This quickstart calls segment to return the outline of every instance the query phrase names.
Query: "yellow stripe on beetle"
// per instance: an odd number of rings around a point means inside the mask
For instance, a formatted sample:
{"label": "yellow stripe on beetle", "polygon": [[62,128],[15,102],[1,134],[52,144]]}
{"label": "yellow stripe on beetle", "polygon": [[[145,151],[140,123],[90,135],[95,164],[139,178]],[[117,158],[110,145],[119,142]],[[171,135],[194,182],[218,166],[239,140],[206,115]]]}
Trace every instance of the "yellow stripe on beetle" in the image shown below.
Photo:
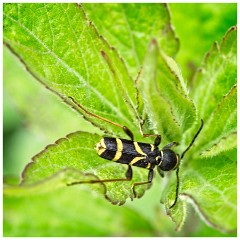
{"label": "yellow stripe on beetle", "polygon": [[151,163],[147,163],[149,164],[145,167],[148,169],[151,167]]}
{"label": "yellow stripe on beetle", "polygon": [[152,153],[153,152],[155,147],[153,144],[150,144],[151,148]]}
{"label": "yellow stripe on beetle", "polygon": [[137,142],[133,142],[135,147],[135,149],[138,153],[142,155],[147,156],[147,154],[143,152],[141,148],[140,147]]}
{"label": "yellow stripe on beetle", "polygon": [[123,145],[121,140],[117,138],[116,137],[117,149],[117,150],[115,155],[113,159],[112,160],[112,161],[116,161],[119,160],[122,155]]}
{"label": "yellow stripe on beetle", "polygon": [[128,164],[131,165],[132,165],[136,163],[140,160],[145,159],[145,157],[136,157]]}

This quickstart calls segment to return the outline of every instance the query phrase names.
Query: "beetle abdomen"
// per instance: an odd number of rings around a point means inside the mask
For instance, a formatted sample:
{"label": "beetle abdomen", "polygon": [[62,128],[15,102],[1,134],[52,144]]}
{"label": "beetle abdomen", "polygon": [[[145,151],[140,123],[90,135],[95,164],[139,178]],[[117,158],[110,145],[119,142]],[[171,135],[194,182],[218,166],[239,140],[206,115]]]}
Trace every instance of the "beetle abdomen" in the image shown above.
{"label": "beetle abdomen", "polygon": [[105,137],[96,145],[96,149],[99,156],[105,159],[111,160],[119,163],[131,165],[140,167],[145,168],[153,168],[156,164],[156,159],[159,155],[159,151],[157,147],[152,144],[142,143],[124,139],[114,138],[109,138]]}

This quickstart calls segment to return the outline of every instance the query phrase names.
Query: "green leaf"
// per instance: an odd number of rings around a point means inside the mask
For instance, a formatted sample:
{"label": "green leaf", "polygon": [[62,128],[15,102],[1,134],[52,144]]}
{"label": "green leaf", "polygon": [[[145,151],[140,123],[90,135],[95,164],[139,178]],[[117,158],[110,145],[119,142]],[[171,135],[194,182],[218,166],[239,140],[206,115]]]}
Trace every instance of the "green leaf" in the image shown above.
{"label": "green leaf", "polygon": [[169,8],[170,10],[172,23],[175,31],[181,42],[181,46],[177,55],[176,60],[181,67],[183,73],[184,79],[187,79],[191,86],[193,76],[197,68],[201,65],[203,56],[211,47],[214,41],[220,42],[227,29],[237,24],[237,3],[224,2],[218,3],[213,3],[169,3]]}
{"label": "green leaf", "polygon": [[237,76],[236,59],[236,27],[231,27],[223,38],[220,48],[216,42],[206,57],[204,66],[196,73],[195,84],[191,93],[197,106],[199,115],[205,121],[203,130],[197,140],[194,149],[195,152],[208,156],[212,156],[224,151],[234,148],[236,146],[237,100],[237,91],[236,80]]}
{"label": "green leaf", "polygon": [[[236,229],[236,152],[237,141],[236,136],[237,126],[237,103],[236,68],[236,53],[235,49],[236,39],[236,28],[232,27],[224,38],[219,51],[215,52],[211,51],[207,58],[207,62],[202,73],[197,72],[198,80],[195,86],[194,95],[197,106],[200,110],[200,116],[204,116],[204,123],[203,128],[196,140],[194,144],[185,156],[180,167],[180,195],[181,201],[186,201],[192,203],[207,224],[223,232],[234,232]],[[171,204],[175,197],[175,179],[169,183],[165,190],[162,201],[168,206]],[[176,206],[169,213],[176,223],[180,227],[185,219],[182,215],[182,203],[178,202]],[[206,94],[202,99],[208,98],[207,104],[203,105],[199,97],[203,91],[210,92],[215,97],[212,98]],[[204,76],[210,76],[209,81],[205,81]]]}
{"label": "green leaf", "polygon": [[[98,156],[96,150],[94,149],[96,144],[100,141],[101,137],[97,135],[83,132],[78,132],[67,135],[66,138],[59,139],[56,143],[48,146],[41,152],[34,157],[32,162],[27,165],[23,173],[22,189],[6,189],[4,193],[13,194],[33,194],[41,191],[46,192],[52,189],[62,187],[72,183],[72,182],[93,180],[100,179],[107,179],[126,178],[125,174],[127,170],[127,166],[103,159]],[[98,191],[105,194],[106,198],[115,204],[123,204],[129,196],[133,200],[133,195],[132,186],[134,182],[146,181],[148,171],[137,168],[134,172],[133,179],[130,181],[104,183],[105,188]],[[142,196],[147,187],[148,186],[138,186],[136,189],[138,198]],[[91,188],[96,189],[95,185],[102,186],[104,185],[100,183],[96,184],[91,184],[83,183]],[[40,189],[36,192],[35,188]]]}
{"label": "green leaf", "polygon": [[[156,38],[158,43],[163,51],[168,55],[174,57],[179,49],[179,42],[175,35],[171,22],[168,6],[164,4],[155,3],[157,4],[138,3],[124,4],[115,3],[107,4],[91,4],[85,3],[83,5],[89,17],[93,21],[101,35],[103,35],[110,43],[113,46],[118,50],[126,62],[128,68],[132,76],[135,77],[143,62],[145,53],[147,49],[147,45],[152,38]],[[105,14],[110,13],[112,14]]]}
{"label": "green leaf", "polygon": [[[178,201],[178,207],[175,211],[171,212],[170,213],[169,208],[166,208],[166,211],[169,216],[171,219],[176,225],[175,230],[177,231],[182,230],[182,228],[185,222],[185,220],[187,216],[187,206],[186,202],[183,201],[182,202],[180,198]],[[163,204],[167,202],[162,202],[166,200],[167,200],[163,194],[164,197],[162,197],[161,201]],[[171,204],[170,202],[169,207]]]}
{"label": "green leaf", "polygon": [[[205,222],[206,223],[222,232],[232,232],[236,231],[237,225],[237,208],[236,204],[237,188],[237,183],[236,158],[234,153],[232,158],[227,157],[225,154],[220,154],[216,156],[208,158],[203,157],[194,159],[187,167],[182,167],[180,177],[181,182],[180,199],[175,209],[169,214],[180,228],[185,220],[184,212],[181,205],[188,201],[196,210]],[[166,202],[169,199],[174,199],[175,183],[173,180],[170,186],[172,187],[172,192],[164,191],[162,201]]]}
{"label": "green leaf", "polygon": [[214,156],[221,152],[223,152],[233,148],[237,146],[237,132],[233,131],[227,135],[218,139],[217,143],[214,144],[208,149],[203,152],[202,151],[202,155],[207,157],[210,156]]}
{"label": "green leaf", "polygon": [[191,93],[191,95],[197,107],[200,117],[205,121],[207,121],[213,111],[214,111],[224,95],[227,95],[229,91],[233,86],[236,82],[237,76],[237,57],[236,53],[237,35],[237,31],[236,27],[232,27],[226,34],[222,41],[220,47],[216,41],[209,53],[206,55],[204,65],[200,68],[195,76],[194,80],[194,84]]}
{"label": "green leaf", "polygon": [[[10,4],[4,6],[4,40],[6,44],[19,58],[26,66],[29,72],[49,89],[78,111],[82,113],[86,119],[91,118],[93,123],[103,128],[106,124],[90,117],[86,112],[82,110],[81,106],[88,107],[87,110],[106,118],[136,129],[134,122],[136,117],[133,109],[134,95],[133,81],[129,77],[127,71],[122,61],[114,50],[98,34],[96,30],[86,17],[82,7],[72,4]],[[33,159],[39,159],[40,164],[44,163],[44,169],[37,165],[35,171],[40,172],[40,177],[36,172],[32,172],[32,165],[30,164],[24,174],[24,183],[30,183],[42,180],[51,176],[59,171],[64,167],[73,166],[68,161],[60,162],[58,158],[52,159],[48,158],[50,162],[45,162],[45,158],[41,154]],[[127,183],[129,189],[128,193],[115,193],[108,187],[109,191],[114,196],[112,202],[123,203],[128,196],[132,197],[131,183]],[[136,172],[136,177],[135,181],[141,181],[146,179],[146,172],[142,169]],[[79,169],[85,173],[90,169],[95,169],[92,163],[86,167],[76,164],[72,167]],[[102,179],[119,177],[115,174],[103,174],[99,173],[97,175]],[[77,103],[82,105],[79,107],[67,97],[69,96],[73,97]],[[122,130],[118,130],[113,126],[114,131],[119,133],[119,135],[123,135]],[[103,85],[98,82],[99,77],[105,80]],[[86,154],[84,159],[91,159],[92,155]],[[96,154],[93,149],[97,141],[89,147]],[[83,154],[74,156],[77,161]],[[67,43],[61,41],[66,35]],[[55,160],[54,168],[48,166],[52,164]],[[59,158],[62,153],[56,150]],[[123,174],[127,169],[122,166]],[[114,185],[114,183],[107,183],[108,186]],[[138,196],[142,195],[144,191],[141,191]],[[109,172],[116,172],[116,170],[112,171],[108,168]],[[112,188],[118,191],[120,188]],[[166,12],[166,5],[163,10]],[[111,91],[106,91],[106,89],[111,89]],[[164,6],[159,5],[160,9]],[[70,22],[70,15],[72,18]]]}
{"label": "green leaf", "polygon": [[8,237],[84,237],[128,236],[153,236],[154,231],[153,227],[146,218],[135,211],[127,207],[122,207],[111,205],[102,198],[95,194],[83,189],[78,186],[51,192],[47,194],[40,194],[33,196],[23,196],[19,197],[5,196],[3,203],[4,210],[3,227],[3,236]]}
{"label": "green leaf", "polygon": [[212,113],[211,117],[204,127],[202,132],[200,136],[197,141],[196,148],[198,148],[202,155],[213,156],[217,154],[231,149],[237,146],[237,134],[236,136],[237,130],[237,86],[235,85],[230,91],[222,100],[219,104],[215,111]]}
{"label": "green leaf", "polygon": [[[4,43],[20,59],[27,69],[35,78],[88,120],[109,134],[126,137],[121,129],[92,117],[88,111],[129,127],[139,139],[140,135],[138,127],[141,120],[145,120],[144,131],[149,134],[149,130],[163,135],[163,142],[178,141],[181,149],[190,141],[195,132],[195,108],[189,97],[181,72],[175,61],[167,55],[175,52],[176,40],[171,29],[164,41],[144,30],[144,22],[140,16],[139,24],[135,26],[133,33],[138,33],[138,26],[144,32],[143,39],[151,40],[151,46],[146,50],[148,42],[140,41],[136,59],[129,61],[132,51],[130,44],[126,49],[128,53],[124,55],[125,48],[108,36],[107,40],[118,48],[124,60],[118,54],[118,50],[111,48],[105,38],[99,35],[93,23],[88,19],[82,6],[74,4],[4,4]],[[167,212],[180,230],[186,218],[186,200],[192,202],[208,224],[222,231],[234,231],[236,227],[236,176],[235,155],[228,151],[236,146],[236,87],[232,87],[236,84],[236,26],[227,33],[221,45],[215,44],[208,56],[202,71],[197,73],[191,93],[195,102],[199,115],[205,122],[203,130],[181,164],[180,179],[180,199],[175,207]],[[27,198],[38,193],[45,193],[59,188],[76,181],[86,181],[100,179],[125,178],[126,166],[102,159],[96,153],[94,146],[100,140],[100,136],[88,133],[76,132],[50,146],[34,157],[33,161],[25,168],[22,185],[17,187],[7,186],[4,191],[10,196]],[[71,187],[64,187],[64,190],[73,189],[85,189],[102,194],[113,203],[122,204],[129,198],[133,198],[132,187],[133,182],[147,181],[147,169],[135,169],[132,181],[126,182],[95,184],[82,184]],[[162,200],[168,208],[175,197],[176,180],[174,174],[172,180],[166,185]],[[132,14],[136,13],[136,5],[121,5],[124,9],[133,28]],[[142,62],[143,67],[138,79],[139,90],[135,90],[134,82],[128,72],[135,74]],[[98,21],[94,18],[92,5],[87,5],[91,20],[96,21],[97,28],[104,36]],[[155,18],[161,5],[156,5],[156,13],[151,5],[140,5],[148,7]],[[137,188],[137,196],[141,197],[148,186]],[[165,50],[162,43],[171,40]],[[140,64],[135,63],[138,58]],[[110,5],[117,8],[119,5]],[[106,30],[106,24],[102,27]],[[75,101],[71,100],[70,95]]]}
{"label": "green leaf", "polygon": [[[7,98],[4,102],[11,104],[23,115],[28,127],[30,129],[38,134],[38,138],[46,140],[44,144],[46,144],[68,134],[70,132],[75,131],[80,128],[90,132],[98,130],[91,125],[78,114],[65,106],[59,99],[44,88],[25,70],[17,58],[5,47],[3,49],[4,58],[3,65],[4,93]],[[10,122],[11,118],[5,121]],[[17,119],[14,116],[12,119]]]}
{"label": "green leaf", "polygon": [[60,97],[69,105],[82,114],[89,121],[108,132],[119,132],[119,135],[123,135],[123,131],[119,128],[114,127],[113,125],[107,124],[92,117],[79,106],[69,99],[69,95],[79,104],[91,112],[123,125],[126,125],[134,131],[136,128],[136,113],[134,109],[135,95],[135,90],[133,82],[129,76],[126,68],[123,62],[114,49],[112,49],[104,39],[100,37],[95,28],[86,17],[82,7],[76,4],[4,4],[4,42],[19,58],[26,66],[29,72],[38,80],[54,93]]}
{"label": "green leaf", "polygon": [[205,219],[206,222],[223,231],[235,231],[237,227],[237,204],[236,200],[237,190],[237,179],[236,162],[234,159],[230,159],[222,154],[217,155],[217,156],[209,158],[197,158],[191,166],[191,170],[185,172],[182,177],[184,183],[182,187],[182,192],[193,201],[192,204],[195,205]]}
{"label": "green leaf", "polygon": [[184,133],[192,126],[195,120],[195,108],[188,95],[187,89],[178,66],[174,60],[163,53],[157,46],[157,42],[152,41],[148,49],[145,59],[142,71],[139,78],[138,83],[143,103],[143,110],[146,114],[150,127],[157,133],[161,134],[163,140],[167,143],[174,141],[181,142],[184,137]]}

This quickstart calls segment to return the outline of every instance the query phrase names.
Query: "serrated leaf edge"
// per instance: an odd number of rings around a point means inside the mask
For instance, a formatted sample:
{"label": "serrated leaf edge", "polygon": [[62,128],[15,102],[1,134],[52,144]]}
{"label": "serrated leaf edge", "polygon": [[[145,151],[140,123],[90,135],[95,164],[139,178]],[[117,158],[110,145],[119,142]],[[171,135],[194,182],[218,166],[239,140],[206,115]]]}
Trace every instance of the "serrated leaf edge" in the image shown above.
{"label": "serrated leaf edge", "polygon": [[[70,139],[72,135],[78,134],[79,133],[90,134],[90,133],[82,131],[75,131],[77,132],[73,132],[68,134],[64,137],[60,138],[53,143],[48,145],[41,151],[32,157],[31,161],[25,166],[22,172],[21,177],[20,185],[24,184],[24,180],[26,172],[31,165],[34,164],[35,164],[35,160],[41,155],[47,151],[48,151],[48,149],[56,146],[63,141],[66,141]],[[96,134],[91,134],[94,135],[99,136],[99,135],[95,133]]]}
{"label": "serrated leaf edge", "polygon": [[202,152],[200,152],[200,156],[205,157],[215,156],[223,152],[225,152],[234,148],[235,146],[230,147],[232,148],[225,149],[222,151],[217,152],[219,153],[211,154],[211,151],[215,148],[220,144],[226,140],[231,136],[236,135],[236,139],[237,137],[237,131],[235,131],[230,133],[226,136],[224,136],[217,141],[219,142],[214,143],[211,147]]}
{"label": "serrated leaf edge", "polygon": [[[26,70],[28,72],[39,82],[48,90],[62,99],[64,103],[68,105],[80,114],[85,120],[89,122],[95,127],[96,127],[105,133],[113,136],[113,132],[110,131],[97,122],[92,121],[90,117],[82,110],[71,101],[69,100],[68,96],[65,96],[61,94],[52,88],[48,86],[45,82],[41,80],[42,79],[36,75],[28,66],[21,56],[10,46],[10,44],[5,41],[2,42],[6,45],[6,46],[19,60],[22,63]],[[102,40],[103,45],[105,45],[111,50],[115,53],[122,63],[129,77],[130,80],[131,78],[128,72],[126,65],[124,61],[120,56],[115,48],[111,47],[109,43],[107,41],[103,36],[99,35],[95,26],[87,17],[81,4],[76,4],[81,10],[83,13],[88,24],[99,38],[100,39]],[[125,102],[130,108],[129,110],[130,114],[135,116],[138,121],[139,118],[136,109],[133,104],[130,97],[128,95],[128,99],[123,98]]]}
{"label": "serrated leaf edge", "polygon": [[[229,91],[226,95],[223,96],[221,100],[218,104],[216,108],[213,113],[212,113],[205,126],[207,127],[208,124],[211,123],[212,119],[214,119],[219,110],[223,104],[225,99],[232,93],[233,93],[234,90],[237,89],[237,84],[235,84]],[[208,142],[210,141],[214,141],[214,140],[217,142],[213,142],[211,147],[207,149],[210,149],[220,142],[222,138],[228,137],[226,136],[219,136],[221,137],[216,139],[210,140],[208,138]],[[201,156],[205,151],[209,151],[206,149],[207,150],[203,150],[203,147],[207,144],[202,144],[201,142],[200,152]],[[196,153],[198,154],[198,150]]]}
{"label": "serrated leaf edge", "polygon": [[[110,45],[110,44],[106,38],[98,32],[97,28],[93,22],[89,19],[86,13],[82,4],[77,4],[78,7],[80,7],[84,14],[86,21],[90,22],[89,23],[89,26],[93,29],[95,33],[109,49],[113,51],[118,58],[119,58],[122,63],[127,74],[129,78],[132,82],[134,85],[134,82],[132,78],[129,74],[129,72],[126,64],[125,61],[116,48]],[[134,102],[133,104],[134,99],[131,99],[129,95],[128,95],[126,91],[125,91],[127,98],[124,98],[125,101],[132,110],[136,118],[139,119],[139,118]],[[118,83],[121,83],[121,81],[118,81]]]}
{"label": "serrated leaf edge", "polygon": [[211,227],[212,227],[218,230],[223,233],[235,233],[237,229],[230,230],[223,228],[211,221],[210,220],[205,213],[200,207],[198,203],[195,198],[191,195],[187,193],[181,193],[181,198],[186,200],[187,203],[191,204],[204,222]]}

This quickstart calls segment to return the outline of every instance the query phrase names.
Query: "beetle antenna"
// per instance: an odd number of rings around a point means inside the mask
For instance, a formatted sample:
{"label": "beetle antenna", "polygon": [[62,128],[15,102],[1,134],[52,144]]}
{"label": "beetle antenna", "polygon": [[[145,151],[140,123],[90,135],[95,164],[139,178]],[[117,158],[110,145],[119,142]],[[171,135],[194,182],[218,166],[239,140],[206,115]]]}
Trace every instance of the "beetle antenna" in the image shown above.
{"label": "beetle antenna", "polygon": [[[181,160],[183,158],[185,154],[191,147],[195,141],[197,137],[201,131],[203,127],[204,123],[204,122],[201,118],[201,125],[197,132],[193,138],[190,144],[189,145],[182,154],[181,156]],[[176,194],[174,202],[169,208],[169,209],[173,208],[176,204],[178,199],[179,191],[180,182],[179,179],[179,166],[176,171],[177,184],[176,185]]]}
{"label": "beetle antenna", "polygon": [[182,154],[181,156],[181,160],[183,158],[185,154],[191,147],[195,141],[197,137],[201,131],[203,127],[204,123],[202,118],[201,120],[201,125],[197,132],[193,138],[190,144],[189,145]]}
{"label": "beetle antenna", "polygon": [[180,182],[179,179],[179,166],[176,171],[177,182],[176,189],[176,194],[174,202],[169,208],[170,209],[172,208],[176,205],[178,198],[179,193],[178,195]]}

